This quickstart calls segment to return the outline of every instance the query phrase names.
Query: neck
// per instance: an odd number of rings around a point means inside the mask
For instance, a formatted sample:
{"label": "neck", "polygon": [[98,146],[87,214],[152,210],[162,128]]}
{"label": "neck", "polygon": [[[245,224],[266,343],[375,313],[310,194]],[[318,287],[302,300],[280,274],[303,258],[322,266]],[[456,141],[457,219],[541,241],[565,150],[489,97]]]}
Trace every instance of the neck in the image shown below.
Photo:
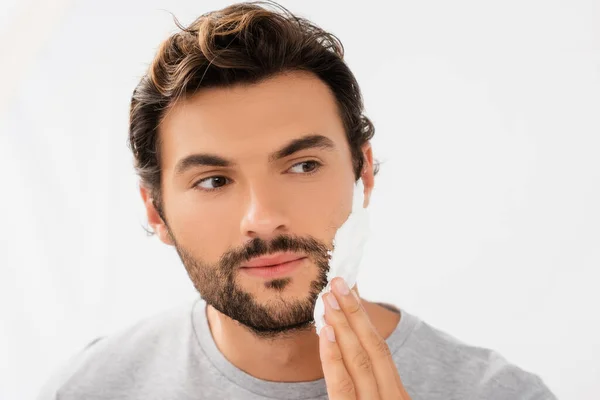
{"label": "neck", "polygon": [[[298,382],[313,381],[323,377],[318,346],[319,339],[314,330],[295,332],[280,338],[268,339],[258,337],[246,328],[209,305],[206,311],[211,333],[218,348],[225,357],[234,365],[245,372],[259,379],[280,382]],[[400,319],[400,315],[377,304],[362,300],[364,306],[372,322],[382,337],[387,338],[396,327]]]}

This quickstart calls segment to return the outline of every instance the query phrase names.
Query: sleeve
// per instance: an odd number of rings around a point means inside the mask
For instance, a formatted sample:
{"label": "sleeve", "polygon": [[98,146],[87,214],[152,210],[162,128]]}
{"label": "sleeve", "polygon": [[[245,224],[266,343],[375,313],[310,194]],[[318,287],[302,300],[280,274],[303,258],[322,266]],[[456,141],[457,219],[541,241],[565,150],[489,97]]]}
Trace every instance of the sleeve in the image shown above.
{"label": "sleeve", "polygon": [[557,398],[550,390],[540,377],[534,374],[525,371],[513,365],[508,365],[500,371],[482,387],[477,396],[478,399],[503,400],[557,400]]}
{"label": "sleeve", "polygon": [[558,400],[557,398],[550,390],[539,376],[533,375],[534,378],[537,384],[532,392],[531,397],[528,398],[531,400]]}
{"label": "sleeve", "polygon": [[80,368],[87,358],[89,353],[88,350],[104,338],[100,337],[92,341],[79,352],[73,356],[56,371],[43,385],[38,395],[37,400],[59,400],[58,393],[63,386]]}

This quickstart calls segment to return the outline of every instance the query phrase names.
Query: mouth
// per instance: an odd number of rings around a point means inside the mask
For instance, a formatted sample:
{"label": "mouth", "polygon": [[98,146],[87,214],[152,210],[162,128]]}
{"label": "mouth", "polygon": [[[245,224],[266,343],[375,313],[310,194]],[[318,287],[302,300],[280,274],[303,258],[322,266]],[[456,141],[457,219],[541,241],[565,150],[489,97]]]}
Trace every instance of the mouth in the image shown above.
{"label": "mouth", "polygon": [[248,275],[264,278],[272,278],[281,277],[289,275],[301,266],[308,257],[296,254],[288,254],[290,253],[269,257],[263,257],[252,260],[241,267],[241,271]]}

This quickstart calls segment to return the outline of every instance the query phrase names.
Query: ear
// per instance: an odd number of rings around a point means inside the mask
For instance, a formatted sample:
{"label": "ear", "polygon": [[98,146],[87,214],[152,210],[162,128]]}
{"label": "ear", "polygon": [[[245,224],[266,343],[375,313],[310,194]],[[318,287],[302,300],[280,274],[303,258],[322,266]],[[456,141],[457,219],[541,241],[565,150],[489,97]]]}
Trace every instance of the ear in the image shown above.
{"label": "ear", "polygon": [[172,237],[167,226],[156,209],[153,203],[153,199],[150,194],[150,191],[142,185],[140,185],[140,192],[146,211],[148,223],[152,229],[157,235],[162,242],[168,245],[174,246],[174,242]]}
{"label": "ear", "polygon": [[364,208],[368,207],[370,201],[370,197],[374,186],[374,168],[373,161],[372,148],[370,142],[366,142],[362,147],[363,158],[364,160],[363,168],[361,172],[361,179],[363,180],[364,192],[364,202],[363,206]]}

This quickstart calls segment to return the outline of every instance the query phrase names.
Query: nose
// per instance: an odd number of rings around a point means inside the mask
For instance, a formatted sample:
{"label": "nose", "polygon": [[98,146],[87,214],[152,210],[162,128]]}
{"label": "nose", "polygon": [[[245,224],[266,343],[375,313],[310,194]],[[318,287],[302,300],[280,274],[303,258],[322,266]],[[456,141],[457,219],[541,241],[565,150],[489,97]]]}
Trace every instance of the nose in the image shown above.
{"label": "nose", "polygon": [[246,206],[240,225],[241,234],[246,237],[251,238],[261,237],[261,239],[268,240],[289,230],[289,220],[285,213],[285,201],[282,201],[275,187],[271,187],[267,184],[263,184],[255,185],[250,188],[249,200]]}

